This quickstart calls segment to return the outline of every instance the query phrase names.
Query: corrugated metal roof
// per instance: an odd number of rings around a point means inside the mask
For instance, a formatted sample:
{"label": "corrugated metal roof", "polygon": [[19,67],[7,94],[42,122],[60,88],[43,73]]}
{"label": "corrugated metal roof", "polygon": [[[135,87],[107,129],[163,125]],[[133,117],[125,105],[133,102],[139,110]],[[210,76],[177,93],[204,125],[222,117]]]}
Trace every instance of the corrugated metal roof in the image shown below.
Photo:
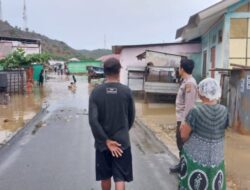
{"label": "corrugated metal roof", "polygon": [[161,43],[149,44],[145,44],[129,45],[118,45],[112,46],[112,50],[114,54],[120,54],[122,50],[122,49],[127,48],[131,48],[144,47],[159,46],[166,46],[175,45],[190,44],[197,44],[201,41],[193,41],[191,42],[181,42],[165,43]]}
{"label": "corrugated metal roof", "polygon": [[40,41],[42,40],[36,39],[30,39],[22,38],[8,37],[0,36],[0,41],[17,41],[27,43],[35,43],[40,44]]}
{"label": "corrugated metal roof", "polygon": [[220,20],[224,15],[226,12],[228,7],[240,1],[241,0],[224,0],[203,10],[197,13],[189,18],[188,24],[180,28],[176,31],[176,39],[180,37],[185,41],[188,41],[197,38],[201,36],[208,31],[210,27]]}
{"label": "corrugated metal roof", "polygon": [[182,55],[175,54],[162,52],[150,50],[147,50],[142,53],[136,56],[138,58],[136,59],[142,60],[140,59],[145,59],[146,55],[147,52],[151,52],[165,55],[169,55],[186,58],[186,56]]}

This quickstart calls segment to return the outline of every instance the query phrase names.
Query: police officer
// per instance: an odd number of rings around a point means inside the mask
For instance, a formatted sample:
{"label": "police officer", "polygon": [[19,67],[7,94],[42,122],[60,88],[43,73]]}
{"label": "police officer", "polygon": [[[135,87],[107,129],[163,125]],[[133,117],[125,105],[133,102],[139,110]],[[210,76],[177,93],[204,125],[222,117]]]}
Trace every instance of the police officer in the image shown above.
{"label": "police officer", "polygon": [[[179,74],[182,79],[182,80],[176,99],[176,119],[177,123],[176,132],[176,140],[179,151],[181,151],[183,146],[183,142],[180,135],[180,129],[181,125],[185,123],[185,118],[190,110],[195,104],[195,103],[197,96],[197,85],[196,80],[192,77],[192,72],[194,68],[194,64],[193,60],[187,59],[182,59],[180,63],[179,72]],[[170,172],[173,173],[178,173],[180,170],[180,163],[175,166],[170,168]]]}

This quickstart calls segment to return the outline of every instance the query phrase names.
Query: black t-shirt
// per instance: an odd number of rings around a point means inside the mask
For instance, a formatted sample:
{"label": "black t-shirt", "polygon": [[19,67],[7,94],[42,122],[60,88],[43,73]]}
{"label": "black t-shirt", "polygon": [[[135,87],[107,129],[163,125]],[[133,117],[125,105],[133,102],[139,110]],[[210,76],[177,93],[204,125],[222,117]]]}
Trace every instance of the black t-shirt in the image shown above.
{"label": "black t-shirt", "polygon": [[121,144],[123,149],[130,147],[129,131],[133,124],[135,116],[135,112],[134,103],[131,91],[128,87],[122,84],[118,83],[106,83],[96,87],[91,94],[89,100],[89,121],[93,135],[95,139],[95,146],[98,150],[102,151],[107,149],[105,141],[108,139],[114,140]]}

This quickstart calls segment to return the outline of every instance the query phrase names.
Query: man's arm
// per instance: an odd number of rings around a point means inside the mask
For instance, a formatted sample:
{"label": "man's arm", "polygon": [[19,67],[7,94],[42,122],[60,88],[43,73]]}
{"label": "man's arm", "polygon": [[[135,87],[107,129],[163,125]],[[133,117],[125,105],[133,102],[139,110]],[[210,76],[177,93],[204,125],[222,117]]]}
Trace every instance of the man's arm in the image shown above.
{"label": "man's arm", "polygon": [[89,123],[94,137],[97,141],[106,142],[108,140],[108,136],[107,135],[103,129],[103,128],[99,122],[98,119],[98,108],[94,100],[93,99],[92,94],[89,99]]}
{"label": "man's arm", "polygon": [[186,142],[190,136],[190,135],[192,131],[192,128],[188,125],[190,124],[185,123],[180,126],[180,131],[181,137],[183,142]]}
{"label": "man's arm", "polygon": [[183,118],[187,118],[186,117],[190,110],[194,107],[197,96],[197,90],[195,85],[191,83],[187,83],[185,86],[185,108]]}
{"label": "man's arm", "polygon": [[130,93],[129,104],[128,114],[129,128],[130,130],[133,125],[135,118],[135,106],[134,102],[131,91]]}

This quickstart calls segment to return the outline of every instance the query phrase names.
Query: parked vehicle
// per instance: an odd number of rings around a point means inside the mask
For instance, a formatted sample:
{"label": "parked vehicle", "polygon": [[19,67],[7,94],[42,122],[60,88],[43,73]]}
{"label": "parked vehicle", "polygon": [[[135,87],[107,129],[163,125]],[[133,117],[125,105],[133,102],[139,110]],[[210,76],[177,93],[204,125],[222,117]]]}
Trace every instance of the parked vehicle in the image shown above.
{"label": "parked vehicle", "polygon": [[98,79],[105,78],[104,74],[104,70],[103,67],[89,66],[87,66],[88,74],[88,83],[91,83],[91,79]]}

